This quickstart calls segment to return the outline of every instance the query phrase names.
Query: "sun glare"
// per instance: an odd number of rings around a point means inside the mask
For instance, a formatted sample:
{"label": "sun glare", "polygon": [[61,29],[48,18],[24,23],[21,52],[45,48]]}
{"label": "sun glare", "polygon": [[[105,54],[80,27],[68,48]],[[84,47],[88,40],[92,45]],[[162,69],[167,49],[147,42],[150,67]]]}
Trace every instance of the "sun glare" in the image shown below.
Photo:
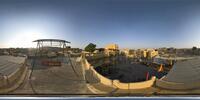
{"label": "sun glare", "polygon": [[27,31],[25,32],[24,32],[17,34],[11,38],[9,42],[8,41],[8,46],[11,47],[35,47],[35,43],[32,42],[37,39],[45,38],[45,35],[42,33],[34,31]]}

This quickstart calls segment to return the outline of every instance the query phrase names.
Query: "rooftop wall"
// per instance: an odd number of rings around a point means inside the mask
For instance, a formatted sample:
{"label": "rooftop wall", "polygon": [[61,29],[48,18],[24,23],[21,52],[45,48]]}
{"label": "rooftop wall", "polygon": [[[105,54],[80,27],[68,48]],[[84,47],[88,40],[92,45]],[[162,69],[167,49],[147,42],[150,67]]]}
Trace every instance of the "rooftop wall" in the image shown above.
{"label": "rooftop wall", "polygon": [[[27,68],[25,64],[23,63],[26,62],[22,59],[24,61],[22,64],[21,59],[19,59],[14,62],[19,61],[19,66],[21,67],[19,67],[11,73],[9,74],[1,74],[0,77],[0,93],[6,93],[15,89],[19,86],[20,86],[20,85],[23,81],[27,71]],[[14,61],[14,57],[12,60]],[[5,59],[7,59],[6,57]]]}
{"label": "rooftop wall", "polygon": [[122,83],[118,80],[112,80],[105,77],[98,73],[94,68],[94,66],[91,66],[91,65],[87,60],[86,58],[82,56],[82,65],[85,69],[86,70],[91,70],[94,76],[98,76],[95,78],[99,78],[97,79],[100,80],[100,84],[101,83],[108,86],[121,89],[142,89],[152,87],[156,79],[155,77],[152,77],[150,80],[142,82],[126,83]]}

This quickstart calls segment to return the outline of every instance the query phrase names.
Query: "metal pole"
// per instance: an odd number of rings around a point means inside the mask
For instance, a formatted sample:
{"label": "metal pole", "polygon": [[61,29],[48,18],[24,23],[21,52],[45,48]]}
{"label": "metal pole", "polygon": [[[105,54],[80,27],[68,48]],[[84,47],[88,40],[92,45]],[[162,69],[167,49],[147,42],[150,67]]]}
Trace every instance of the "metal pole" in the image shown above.
{"label": "metal pole", "polygon": [[39,50],[40,45],[39,47],[40,43],[38,41],[36,49],[35,56],[33,59],[32,66],[29,78],[29,82],[32,90],[36,95],[37,93],[36,91],[33,87],[33,85],[31,81],[32,76],[35,65],[35,62],[37,54]]}

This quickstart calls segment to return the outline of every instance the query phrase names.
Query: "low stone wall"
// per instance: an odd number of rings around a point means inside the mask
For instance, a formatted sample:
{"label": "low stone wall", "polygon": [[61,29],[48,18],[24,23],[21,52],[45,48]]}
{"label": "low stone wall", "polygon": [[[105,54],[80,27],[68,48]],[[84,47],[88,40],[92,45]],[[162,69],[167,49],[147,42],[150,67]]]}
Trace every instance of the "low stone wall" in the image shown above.
{"label": "low stone wall", "polygon": [[1,75],[0,78],[0,88],[1,88],[7,85],[7,81],[5,76]]}
{"label": "low stone wall", "polygon": [[91,66],[91,64],[87,61],[88,60],[82,57],[82,63],[85,68],[85,70],[91,70],[94,76],[97,76],[98,80],[100,80],[101,83],[108,86],[121,89],[142,89],[150,87],[152,87],[156,79],[156,77],[152,77],[150,80],[142,82],[126,83],[122,83],[118,80],[112,80],[105,77],[100,74],[95,70],[93,66]]}
{"label": "low stone wall", "polygon": [[110,57],[107,55],[103,54],[99,53],[101,54],[85,54],[88,55],[87,58],[87,60],[94,60]]}
{"label": "low stone wall", "polygon": [[127,83],[122,83],[118,81],[120,80],[114,80],[113,84],[117,87],[121,89],[142,89],[152,87],[156,79],[155,75],[154,77],[153,77],[149,80],[141,82]]}
{"label": "low stone wall", "polygon": [[24,67],[23,65],[14,72],[8,76],[9,85],[10,83],[11,85],[14,84],[15,84],[15,83],[21,76],[25,69],[25,65]]}
{"label": "low stone wall", "polygon": [[0,90],[3,89],[9,88],[16,84],[16,83],[20,78],[24,72],[25,70],[26,72],[26,66],[23,65],[20,67],[11,74],[7,76],[5,75],[1,75],[0,78]]}
{"label": "low stone wall", "polygon": [[100,74],[93,68],[92,67],[94,66],[91,66],[91,71],[92,69],[93,74],[95,74],[102,84],[113,87],[113,83],[112,80],[109,79],[105,77]]}
{"label": "low stone wall", "polygon": [[175,90],[182,90],[191,89],[195,89],[200,88],[200,83],[199,85],[200,82],[194,82],[182,83],[178,83],[165,81],[163,80],[164,76],[163,78],[156,80],[156,86],[161,88]]}

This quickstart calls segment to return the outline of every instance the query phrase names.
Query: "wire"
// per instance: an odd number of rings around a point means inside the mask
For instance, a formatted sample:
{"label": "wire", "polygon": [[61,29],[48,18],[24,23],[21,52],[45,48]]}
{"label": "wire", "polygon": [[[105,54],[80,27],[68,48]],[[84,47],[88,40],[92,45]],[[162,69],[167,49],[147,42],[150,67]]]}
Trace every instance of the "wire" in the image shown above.
{"label": "wire", "polygon": [[77,77],[79,76],[76,71],[75,68],[72,63],[71,60],[70,54],[67,53],[68,58],[71,66],[74,72]]}
{"label": "wire", "polygon": [[38,50],[38,48],[35,53],[35,55],[32,61],[31,67],[32,66],[29,78],[29,82],[32,90],[34,94],[37,94],[36,90],[34,89],[31,79],[32,81],[31,77],[32,79],[32,75],[34,70],[35,64],[35,59],[36,61],[35,57],[37,56]]}

